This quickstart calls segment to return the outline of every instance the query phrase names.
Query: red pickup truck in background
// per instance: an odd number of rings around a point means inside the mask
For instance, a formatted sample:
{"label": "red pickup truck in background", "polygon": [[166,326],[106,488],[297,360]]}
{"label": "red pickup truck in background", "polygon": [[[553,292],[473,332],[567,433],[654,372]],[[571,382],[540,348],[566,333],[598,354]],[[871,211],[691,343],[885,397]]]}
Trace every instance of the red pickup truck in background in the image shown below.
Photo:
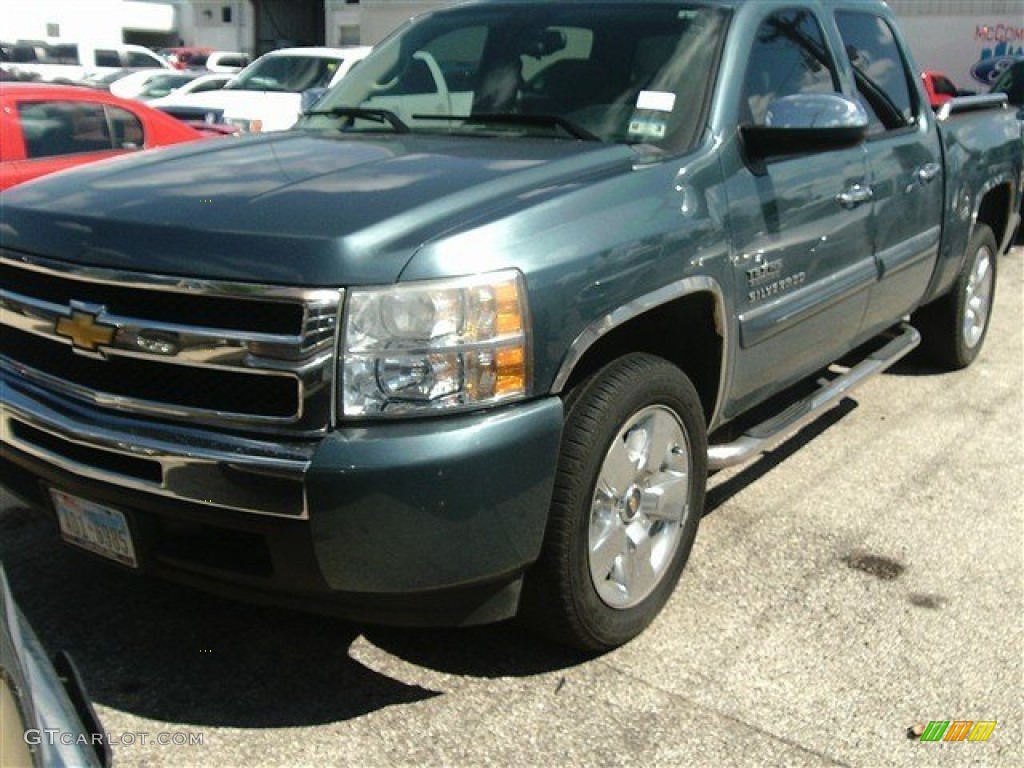
{"label": "red pickup truck in background", "polygon": [[958,88],[944,73],[934,70],[926,70],[921,73],[922,79],[929,103],[933,109],[937,109],[952,99],[961,96],[974,95],[975,91],[966,91]]}

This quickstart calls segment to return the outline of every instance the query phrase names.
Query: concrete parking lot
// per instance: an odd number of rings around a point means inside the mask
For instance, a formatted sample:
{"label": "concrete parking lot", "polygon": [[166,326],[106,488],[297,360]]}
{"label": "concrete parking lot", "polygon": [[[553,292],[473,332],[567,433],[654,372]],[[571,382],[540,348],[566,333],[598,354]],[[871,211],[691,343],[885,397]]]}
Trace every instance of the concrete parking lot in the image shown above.
{"label": "concrete parking lot", "polygon": [[[969,371],[942,374],[911,360],[866,385],[835,410],[750,466],[712,477],[708,508],[688,569],[668,608],[649,631],[623,649],[591,659],[545,644],[510,624],[470,630],[430,631],[362,627],[314,616],[242,605],[122,572],[63,547],[49,522],[6,496],[0,501],[0,553],[16,597],[47,648],[70,650],[113,739],[116,766],[677,765],[1024,766],[1024,475],[1023,248],[1002,259],[994,320],[983,357]],[[937,720],[996,721],[988,741],[925,743],[908,739],[907,728]]]}

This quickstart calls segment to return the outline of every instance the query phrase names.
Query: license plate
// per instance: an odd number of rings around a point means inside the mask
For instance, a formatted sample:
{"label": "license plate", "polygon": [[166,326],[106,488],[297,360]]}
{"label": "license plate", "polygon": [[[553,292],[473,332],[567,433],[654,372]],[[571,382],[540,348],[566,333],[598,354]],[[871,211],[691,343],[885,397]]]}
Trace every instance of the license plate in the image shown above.
{"label": "license plate", "polygon": [[118,510],[56,490],[50,490],[57,516],[61,533],[64,540],[94,553],[131,567],[138,567],[135,551],[127,521],[123,513]]}

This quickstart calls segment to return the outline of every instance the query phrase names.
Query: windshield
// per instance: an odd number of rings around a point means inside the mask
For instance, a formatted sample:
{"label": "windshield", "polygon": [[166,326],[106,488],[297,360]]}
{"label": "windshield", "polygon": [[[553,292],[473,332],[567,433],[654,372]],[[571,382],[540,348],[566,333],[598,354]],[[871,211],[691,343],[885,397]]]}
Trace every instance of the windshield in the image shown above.
{"label": "windshield", "polygon": [[261,58],[239,74],[226,89],[240,90],[273,91],[300,93],[309,89],[327,87],[342,62],[339,58],[301,55],[274,55]]}
{"label": "windshield", "polygon": [[379,119],[385,111],[410,131],[548,137],[651,144],[668,149],[687,148],[700,134],[702,118],[728,16],[720,9],[663,3],[590,4],[485,4],[464,6],[420,17],[383,43],[319,101],[299,127],[312,130],[377,131],[394,129],[395,122]]}

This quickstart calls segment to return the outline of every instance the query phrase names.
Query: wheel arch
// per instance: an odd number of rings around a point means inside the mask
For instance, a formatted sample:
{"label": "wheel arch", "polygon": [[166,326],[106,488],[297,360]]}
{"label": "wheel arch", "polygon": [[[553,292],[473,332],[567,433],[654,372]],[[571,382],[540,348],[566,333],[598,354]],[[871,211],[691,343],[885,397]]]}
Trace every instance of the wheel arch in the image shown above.
{"label": "wheel arch", "polygon": [[1004,253],[1009,244],[1014,233],[1010,231],[1010,223],[1012,219],[1011,206],[1012,202],[1011,185],[1007,180],[993,185],[983,193],[974,217],[972,231],[982,224],[989,226],[994,233],[1000,253]]}
{"label": "wheel arch", "polygon": [[558,394],[569,391],[580,381],[618,357],[631,352],[646,352],[666,359],[681,369],[692,382],[700,398],[706,421],[709,427],[717,422],[727,379],[729,346],[727,318],[724,297],[718,282],[708,276],[684,279],[637,299],[590,324],[574,340],[552,384],[551,393]]}

